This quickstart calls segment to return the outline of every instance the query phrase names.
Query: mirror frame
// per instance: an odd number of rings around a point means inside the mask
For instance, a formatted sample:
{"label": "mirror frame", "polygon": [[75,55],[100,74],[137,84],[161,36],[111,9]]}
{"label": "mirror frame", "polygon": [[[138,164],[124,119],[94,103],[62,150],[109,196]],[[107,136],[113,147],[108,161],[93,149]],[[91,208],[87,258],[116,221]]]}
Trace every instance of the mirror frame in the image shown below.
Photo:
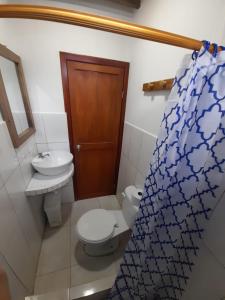
{"label": "mirror frame", "polygon": [[28,125],[29,127],[22,132],[23,133],[18,134],[13,116],[4,84],[3,78],[1,72],[0,68],[0,108],[2,115],[4,121],[6,122],[14,147],[17,148],[27,140],[35,131],[35,127],[31,109],[24,74],[20,57],[5,46],[0,43],[0,56],[7,59],[15,64],[16,71],[21,92],[25,111],[27,119]]}

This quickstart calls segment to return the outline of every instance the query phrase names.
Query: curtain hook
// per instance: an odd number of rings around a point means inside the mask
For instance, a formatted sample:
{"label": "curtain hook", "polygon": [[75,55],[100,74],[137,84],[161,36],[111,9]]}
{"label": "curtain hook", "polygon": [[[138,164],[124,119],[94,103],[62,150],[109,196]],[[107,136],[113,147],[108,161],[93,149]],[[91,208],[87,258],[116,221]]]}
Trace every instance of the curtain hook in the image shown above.
{"label": "curtain hook", "polygon": [[194,50],[192,54],[192,60],[196,60],[198,55],[198,51]]}
{"label": "curtain hook", "polygon": [[225,46],[219,46],[221,49],[221,51],[224,51],[225,50]]}
{"label": "curtain hook", "polygon": [[204,49],[200,51],[199,56],[200,57],[205,54],[205,52],[209,51],[210,43],[209,41],[205,40],[202,41],[203,47]]}
{"label": "curtain hook", "polygon": [[204,47],[206,51],[208,51],[210,46],[210,42],[206,40],[203,40],[202,43],[203,43],[203,47]]}
{"label": "curtain hook", "polygon": [[218,52],[218,45],[214,43],[212,44],[213,46],[213,53],[212,54],[214,58],[217,56]]}

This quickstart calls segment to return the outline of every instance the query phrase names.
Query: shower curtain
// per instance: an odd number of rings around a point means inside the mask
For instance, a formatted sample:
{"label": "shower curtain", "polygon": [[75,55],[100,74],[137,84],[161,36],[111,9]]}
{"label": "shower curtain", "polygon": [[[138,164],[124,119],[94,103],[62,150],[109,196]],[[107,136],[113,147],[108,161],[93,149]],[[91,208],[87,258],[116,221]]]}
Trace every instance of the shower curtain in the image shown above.
{"label": "shower curtain", "polygon": [[209,42],[204,42],[202,49],[191,56],[185,56],[182,64],[176,75],[166,110],[163,117],[159,136],[157,140],[153,159],[145,183],[144,192],[130,241],[127,246],[121,265],[120,270],[108,299],[118,300],[160,299],[180,299],[190,276],[196,259],[205,227],[215,206],[223,191],[221,183],[225,167],[225,51],[217,52],[218,47],[214,44],[214,54],[209,52]]}

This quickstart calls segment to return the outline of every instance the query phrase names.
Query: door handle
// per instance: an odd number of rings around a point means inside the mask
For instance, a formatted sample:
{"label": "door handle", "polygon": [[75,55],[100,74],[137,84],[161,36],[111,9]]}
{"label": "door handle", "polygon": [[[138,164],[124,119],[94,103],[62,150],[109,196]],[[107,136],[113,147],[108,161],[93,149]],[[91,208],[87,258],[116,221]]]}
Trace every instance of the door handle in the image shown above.
{"label": "door handle", "polygon": [[77,150],[79,153],[81,146],[79,144],[77,145],[76,146]]}

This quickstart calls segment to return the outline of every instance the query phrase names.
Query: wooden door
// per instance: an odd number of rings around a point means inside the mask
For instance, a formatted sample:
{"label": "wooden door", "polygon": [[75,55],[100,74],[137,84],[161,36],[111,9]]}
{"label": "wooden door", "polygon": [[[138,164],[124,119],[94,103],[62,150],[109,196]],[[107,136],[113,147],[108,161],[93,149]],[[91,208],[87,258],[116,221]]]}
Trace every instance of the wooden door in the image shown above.
{"label": "wooden door", "polygon": [[75,170],[74,179],[76,195],[75,199],[82,199],[112,194],[115,194],[116,189],[121,148],[123,126],[125,107],[125,100],[127,85],[129,63],[84,56],[61,53],[62,78],[63,82],[65,106],[68,118],[70,141],[70,147],[75,159]]}

